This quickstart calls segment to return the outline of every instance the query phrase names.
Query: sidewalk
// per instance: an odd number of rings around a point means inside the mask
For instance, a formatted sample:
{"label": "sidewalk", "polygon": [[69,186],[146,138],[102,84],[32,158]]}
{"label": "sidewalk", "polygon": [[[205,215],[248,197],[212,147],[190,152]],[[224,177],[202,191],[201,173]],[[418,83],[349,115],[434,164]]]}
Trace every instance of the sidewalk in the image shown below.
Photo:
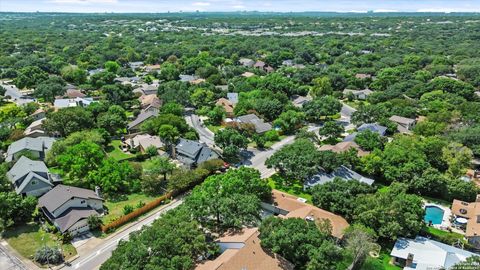
{"label": "sidewalk", "polygon": [[10,246],[4,239],[1,239],[0,244],[0,269],[5,269],[34,270],[41,269],[31,261],[26,258],[24,258],[19,254],[12,248]]}

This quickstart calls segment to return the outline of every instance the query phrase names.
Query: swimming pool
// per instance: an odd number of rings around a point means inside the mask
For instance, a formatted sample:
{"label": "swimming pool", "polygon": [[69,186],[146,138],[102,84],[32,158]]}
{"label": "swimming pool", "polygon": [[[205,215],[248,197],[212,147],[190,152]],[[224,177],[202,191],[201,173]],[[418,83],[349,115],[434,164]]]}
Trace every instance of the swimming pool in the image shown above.
{"label": "swimming pool", "polygon": [[436,206],[426,206],[425,209],[426,213],[424,217],[424,221],[428,224],[431,222],[433,224],[441,224],[443,219],[444,214],[444,210]]}

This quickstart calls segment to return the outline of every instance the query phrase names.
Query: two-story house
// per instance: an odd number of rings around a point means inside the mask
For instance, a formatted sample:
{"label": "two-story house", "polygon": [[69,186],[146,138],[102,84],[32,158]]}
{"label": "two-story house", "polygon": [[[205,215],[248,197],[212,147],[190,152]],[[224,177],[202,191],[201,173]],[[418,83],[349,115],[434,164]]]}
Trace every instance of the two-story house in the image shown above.
{"label": "two-story house", "polygon": [[33,196],[38,197],[42,195],[51,190],[54,185],[48,169],[43,161],[32,160],[24,156],[22,156],[7,173],[7,177],[15,188],[16,193],[26,196]]}
{"label": "two-story house", "polygon": [[40,136],[35,138],[26,137],[14,142],[8,147],[6,161],[9,162],[16,160],[20,157],[22,152],[26,151],[33,156],[41,160],[44,159],[47,152],[51,147],[56,138]]}

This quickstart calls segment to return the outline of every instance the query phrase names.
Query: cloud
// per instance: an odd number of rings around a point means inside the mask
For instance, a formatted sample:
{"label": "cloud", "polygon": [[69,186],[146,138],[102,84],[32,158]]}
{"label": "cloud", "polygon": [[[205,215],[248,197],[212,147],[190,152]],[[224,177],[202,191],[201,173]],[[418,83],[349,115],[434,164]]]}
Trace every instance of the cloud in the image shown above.
{"label": "cloud", "polygon": [[196,6],[209,6],[212,4],[208,2],[195,2],[191,5]]}
{"label": "cloud", "polygon": [[245,9],[245,6],[243,5],[235,5],[233,6],[232,7],[232,8],[237,9]]}
{"label": "cloud", "polygon": [[113,4],[118,3],[118,0],[50,0],[46,2],[48,3],[57,4],[79,4],[83,5],[96,4]]}
{"label": "cloud", "polygon": [[382,13],[395,12],[399,12],[399,10],[389,9],[377,9],[372,12],[378,13]]}

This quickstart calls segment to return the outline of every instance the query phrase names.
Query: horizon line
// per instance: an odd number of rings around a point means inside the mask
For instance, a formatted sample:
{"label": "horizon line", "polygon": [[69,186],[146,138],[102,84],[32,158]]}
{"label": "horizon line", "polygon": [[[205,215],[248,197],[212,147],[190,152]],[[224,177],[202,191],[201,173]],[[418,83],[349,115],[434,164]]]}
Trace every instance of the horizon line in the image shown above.
{"label": "horizon line", "polygon": [[226,11],[203,11],[199,10],[195,11],[183,11],[181,10],[177,11],[155,12],[126,12],[110,11],[82,12],[60,11],[1,11],[0,9],[0,13],[33,13],[31,14],[40,13],[56,13],[60,14],[64,13],[71,14],[152,14],[193,13],[278,13],[282,14],[303,13],[329,13],[352,14],[380,14],[403,13],[420,13],[443,14],[454,14],[458,13],[479,14],[480,10],[478,11],[427,11],[429,10],[423,11],[377,11],[373,10],[365,11],[361,10],[357,11],[266,11],[248,10]]}

